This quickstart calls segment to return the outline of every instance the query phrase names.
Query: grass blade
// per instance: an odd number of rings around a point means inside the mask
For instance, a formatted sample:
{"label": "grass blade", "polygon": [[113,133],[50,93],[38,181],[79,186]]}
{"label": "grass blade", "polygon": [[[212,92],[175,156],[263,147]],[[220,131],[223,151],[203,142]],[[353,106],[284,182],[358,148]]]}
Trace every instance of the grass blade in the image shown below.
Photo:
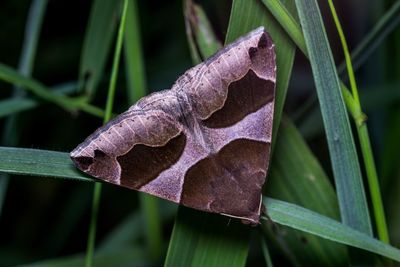
{"label": "grass blade", "polygon": [[327,217],[293,204],[270,198],[264,198],[269,217],[275,222],[284,225],[291,227],[298,230],[306,232],[337,242],[355,247],[381,255],[400,262],[400,250],[377,240],[364,233],[363,233]]}
{"label": "grass blade", "polygon": [[93,182],[98,180],[88,177],[79,171],[73,166],[68,153],[59,152],[34,149],[30,149],[6,147],[0,147],[0,172],[12,174],[30,175],[61,178],[71,179],[81,181],[88,181]]}
{"label": "grass blade", "polygon": [[315,83],[320,104],[331,158],[331,162],[337,190],[342,221],[346,224],[369,235],[372,235],[372,230],[361,174],[359,163],[342,94],[340,85],[332,55],[326,35],[319,9],[316,0],[310,1],[296,0],[296,3],[309,55]]}
{"label": "grass blade", "polygon": [[117,26],[120,9],[121,1],[108,1],[97,0],[93,1],[89,20],[85,35],[79,71],[80,89],[84,90],[87,95],[90,96],[94,95],[103,72],[111,46],[115,30]]}

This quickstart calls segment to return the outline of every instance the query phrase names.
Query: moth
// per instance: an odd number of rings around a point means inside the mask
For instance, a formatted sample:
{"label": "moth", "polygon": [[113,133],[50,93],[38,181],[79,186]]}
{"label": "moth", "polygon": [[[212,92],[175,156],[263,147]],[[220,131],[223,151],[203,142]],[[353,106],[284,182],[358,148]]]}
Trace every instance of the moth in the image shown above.
{"label": "moth", "polygon": [[190,69],[177,79],[171,89],[153,93],[141,99],[128,110],[98,129],[70,153],[71,158],[78,169],[94,177],[107,182],[148,193],[202,211],[217,213],[231,217],[253,224],[258,224],[262,206],[261,190],[266,178],[269,163],[274,107],[276,72],[276,63],[274,43],[264,28],[260,27],[233,42],[202,63]]}

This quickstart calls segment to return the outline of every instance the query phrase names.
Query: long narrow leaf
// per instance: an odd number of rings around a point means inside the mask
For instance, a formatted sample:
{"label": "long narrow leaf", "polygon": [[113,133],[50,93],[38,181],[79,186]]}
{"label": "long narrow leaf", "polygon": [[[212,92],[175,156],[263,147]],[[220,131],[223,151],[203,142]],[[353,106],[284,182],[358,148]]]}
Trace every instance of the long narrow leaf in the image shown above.
{"label": "long narrow leaf", "polygon": [[94,179],[86,176],[74,167],[68,153],[66,153],[34,149],[30,149],[6,147],[0,147],[0,172],[14,174],[30,175],[51,177],[71,179],[79,181],[97,181]]}
{"label": "long narrow leaf", "polygon": [[296,0],[296,3],[309,55],[322,114],[330,153],[332,166],[339,200],[339,205],[342,219],[344,223],[372,236],[372,230],[361,174],[359,163],[342,94],[338,77],[318,6],[315,0],[308,1],[300,0]]}
{"label": "long narrow leaf", "polygon": [[270,198],[264,198],[268,215],[272,221],[299,230],[316,235],[337,242],[355,247],[381,255],[400,262],[400,250],[396,248],[379,241],[379,240],[372,238],[368,235],[356,230],[327,217],[293,204]]}

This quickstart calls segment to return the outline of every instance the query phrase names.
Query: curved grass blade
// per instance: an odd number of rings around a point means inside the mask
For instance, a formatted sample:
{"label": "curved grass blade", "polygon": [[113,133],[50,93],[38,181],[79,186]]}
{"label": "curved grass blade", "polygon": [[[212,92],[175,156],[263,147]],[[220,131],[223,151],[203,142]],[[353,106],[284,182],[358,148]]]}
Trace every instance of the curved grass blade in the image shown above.
{"label": "curved grass blade", "polygon": [[88,181],[93,182],[98,180],[88,177],[76,169],[73,165],[68,153],[52,151],[33,149],[6,147],[0,147],[0,172],[12,174],[30,175],[60,178],[70,179],[80,181]]}
{"label": "curved grass blade", "polygon": [[86,31],[81,58],[79,74],[80,85],[80,89],[85,91],[88,96],[93,96],[96,91],[106,63],[107,58],[109,54],[114,34],[118,24],[118,19],[121,6],[121,1],[109,1],[95,0],[92,4],[89,21]]}
{"label": "curved grass blade", "polygon": [[266,205],[268,216],[276,223],[288,226],[292,228],[319,236],[327,239],[333,241],[348,245],[375,253],[400,262],[400,250],[392,246],[386,244],[363,233],[332,219],[319,214],[296,205],[270,198],[264,198],[264,202]]}
{"label": "curved grass blade", "polygon": [[317,91],[324,123],[325,129],[337,191],[342,221],[346,224],[372,236],[372,230],[361,174],[359,163],[342,94],[340,85],[332,55],[327,38],[317,3],[315,0],[310,1],[296,0],[300,20],[305,38]]}

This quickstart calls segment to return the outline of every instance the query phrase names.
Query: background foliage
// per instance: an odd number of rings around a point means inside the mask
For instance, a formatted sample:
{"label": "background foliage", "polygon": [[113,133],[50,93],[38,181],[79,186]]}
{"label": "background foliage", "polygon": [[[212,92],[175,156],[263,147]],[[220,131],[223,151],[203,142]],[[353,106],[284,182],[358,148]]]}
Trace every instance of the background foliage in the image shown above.
{"label": "background foliage", "polygon": [[[333,2],[351,53],[355,76],[355,81],[344,65],[343,46],[328,1],[283,0],[185,1],[73,1],[19,0],[0,2],[0,115],[1,120],[0,175],[0,266],[84,266],[107,266],[281,266],[340,265],[357,264],[394,266],[400,259],[400,216],[400,167],[398,153],[400,149],[400,77],[400,1],[339,1]],[[255,229],[225,217],[198,212],[129,190],[103,184],[100,204],[92,206],[93,180],[79,172],[72,166],[67,153],[104,122],[106,101],[114,104],[113,113],[117,114],[125,110],[140,97],[153,91],[168,88],[186,69],[217,51],[220,47],[260,25],[264,25],[273,38],[277,49],[278,73],[274,136],[274,151],[264,197],[268,217]],[[86,252],[89,226],[96,234],[95,252],[92,263],[90,250]],[[96,232],[91,221],[93,207],[99,209]],[[118,56],[117,36],[124,37],[122,55]],[[115,98],[107,92],[114,87],[110,81],[112,72],[116,83]],[[123,3],[127,4],[125,23],[121,23]]]}

